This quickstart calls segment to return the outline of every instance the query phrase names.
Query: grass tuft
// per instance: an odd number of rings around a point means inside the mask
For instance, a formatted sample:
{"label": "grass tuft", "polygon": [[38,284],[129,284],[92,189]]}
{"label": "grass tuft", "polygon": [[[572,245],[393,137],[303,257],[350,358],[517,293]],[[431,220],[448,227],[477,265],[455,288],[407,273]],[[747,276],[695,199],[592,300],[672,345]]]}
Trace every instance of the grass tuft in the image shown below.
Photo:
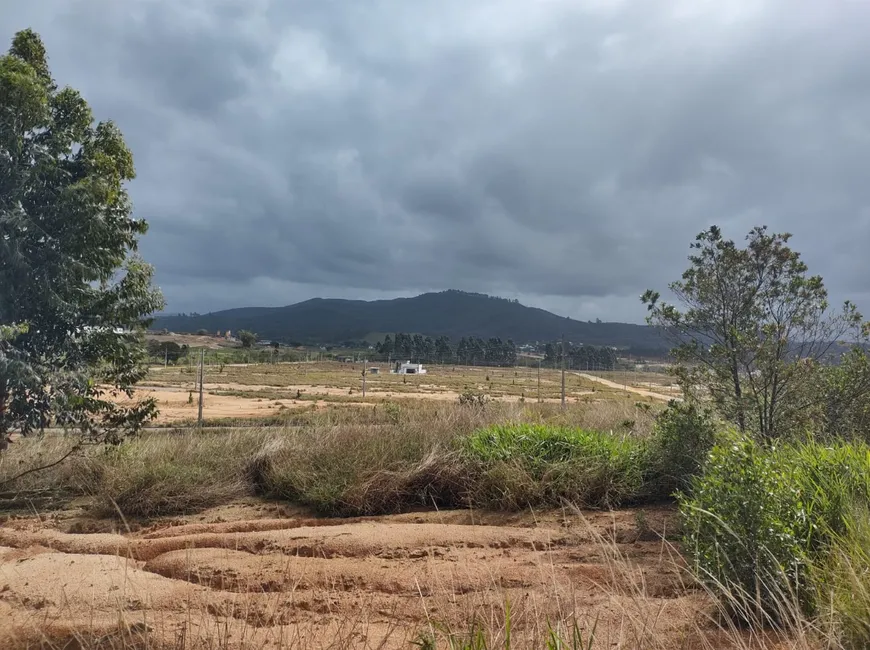
{"label": "grass tuft", "polygon": [[509,509],[559,504],[565,501],[588,507],[610,507],[635,500],[641,495],[646,471],[646,445],[644,441],[632,436],[542,425],[513,424],[489,427],[470,436],[465,443],[465,456],[477,467],[478,475],[472,498],[480,506]]}
{"label": "grass tuft", "polygon": [[125,516],[145,518],[196,512],[206,508],[223,504],[252,493],[254,486],[245,478],[245,469],[250,466],[252,456],[265,432],[218,434],[191,432],[177,434],[144,436],[90,457],[87,461],[92,470],[93,481],[88,489],[94,500],[93,509],[100,514],[109,515],[119,512]]}

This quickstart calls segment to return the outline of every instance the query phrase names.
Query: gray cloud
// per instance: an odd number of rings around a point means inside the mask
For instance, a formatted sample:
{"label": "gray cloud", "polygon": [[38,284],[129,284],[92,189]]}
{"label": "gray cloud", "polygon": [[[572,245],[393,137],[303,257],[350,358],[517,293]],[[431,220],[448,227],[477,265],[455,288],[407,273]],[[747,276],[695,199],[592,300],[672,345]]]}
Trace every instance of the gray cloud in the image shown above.
{"label": "gray cloud", "polygon": [[134,151],[139,176],[130,187],[138,212],[152,223],[142,247],[174,309],[201,311],[240,305],[283,304],[318,295],[377,299],[451,287],[496,293],[576,317],[639,321],[644,317],[636,297],[647,287],[662,288],[683,270],[689,240],[712,222],[737,239],[756,223],[791,232],[813,271],[824,274],[834,298],[870,298],[870,275],[864,249],[870,237],[870,185],[864,179],[870,158],[870,44],[865,37],[870,8],[866,3],[769,0],[721,2],[690,0],[557,0],[405,1],[149,0],[43,0],[37,4],[0,0],[0,14],[10,31],[30,25],[44,36],[56,78],[82,90],[99,117],[117,120]]}

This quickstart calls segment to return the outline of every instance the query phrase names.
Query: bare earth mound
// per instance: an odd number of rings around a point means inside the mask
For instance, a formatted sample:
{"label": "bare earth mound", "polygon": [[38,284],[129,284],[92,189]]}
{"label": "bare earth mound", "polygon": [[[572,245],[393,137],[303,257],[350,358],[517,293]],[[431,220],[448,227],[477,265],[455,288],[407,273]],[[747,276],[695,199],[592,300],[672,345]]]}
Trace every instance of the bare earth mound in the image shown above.
{"label": "bare earth mound", "polygon": [[[541,638],[545,621],[564,621],[574,614],[587,629],[597,620],[596,647],[636,647],[633,635],[652,635],[666,647],[695,647],[704,626],[698,611],[708,605],[704,596],[683,587],[678,562],[655,532],[665,527],[670,516],[667,510],[647,510],[648,526],[638,526],[633,512],[594,513],[585,521],[575,516],[482,516],[464,511],[349,520],[247,519],[224,521],[226,513],[208,513],[196,520],[168,522],[132,533],[73,534],[68,519],[13,519],[0,528],[0,617],[3,621],[1,648],[22,648],[48,641],[57,648],[78,635],[90,644],[97,638],[105,646],[181,648],[208,647],[363,647],[406,648],[418,634],[443,623],[465,629],[473,617],[497,630],[503,622],[505,603],[510,601],[517,645],[524,636]],[[624,557],[617,562],[610,556],[618,551]]]}

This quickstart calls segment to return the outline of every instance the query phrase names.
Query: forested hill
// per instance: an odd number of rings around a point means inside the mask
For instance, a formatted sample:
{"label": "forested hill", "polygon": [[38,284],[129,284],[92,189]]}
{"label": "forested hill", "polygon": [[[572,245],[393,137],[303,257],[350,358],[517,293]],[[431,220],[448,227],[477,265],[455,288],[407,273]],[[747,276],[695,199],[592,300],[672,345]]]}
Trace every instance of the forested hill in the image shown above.
{"label": "forested hill", "polygon": [[618,346],[642,351],[663,350],[666,345],[656,330],[646,326],[622,323],[586,322],[565,318],[544,310],[525,306],[516,301],[451,290],[412,297],[368,302],[336,299],[315,299],[279,308],[241,308],[203,314],[158,317],[151,328],[192,333],[202,329],[210,332],[247,329],[266,339],[307,343],[337,343],[397,332],[412,332],[434,337],[447,336],[454,340],[471,337],[511,339],[518,344],[556,340],[564,333],[566,339],[576,344]]}

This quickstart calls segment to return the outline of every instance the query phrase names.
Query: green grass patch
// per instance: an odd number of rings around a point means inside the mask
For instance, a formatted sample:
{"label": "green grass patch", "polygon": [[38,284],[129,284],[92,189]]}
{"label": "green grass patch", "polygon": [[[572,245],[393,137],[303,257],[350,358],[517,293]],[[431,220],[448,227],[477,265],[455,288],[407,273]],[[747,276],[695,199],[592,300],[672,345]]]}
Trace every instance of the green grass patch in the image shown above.
{"label": "green grass patch", "polygon": [[488,427],[471,435],[464,444],[464,454],[476,470],[475,483],[472,489],[472,499],[477,505],[505,509],[513,509],[531,506],[557,506],[566,501],[585,507],[609,507],[634,501],[642,497],[648,466],[647,442],[636,437],[567,427],[557,427],[540,424],[508,424]]}

